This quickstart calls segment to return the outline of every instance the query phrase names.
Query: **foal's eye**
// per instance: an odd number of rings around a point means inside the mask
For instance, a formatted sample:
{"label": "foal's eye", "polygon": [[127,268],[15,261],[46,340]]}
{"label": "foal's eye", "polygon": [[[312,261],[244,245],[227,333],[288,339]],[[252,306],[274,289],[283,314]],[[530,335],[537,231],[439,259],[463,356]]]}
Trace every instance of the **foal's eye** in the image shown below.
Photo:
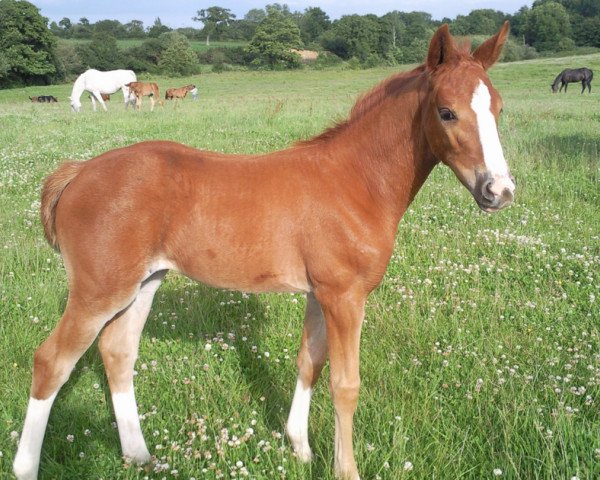
{"label": "foal's eye", "polygon": [[457,119],[456,115],[450,109],[446,108],[440,108],[439,111],[440,118],[445,122],[449,122]]}

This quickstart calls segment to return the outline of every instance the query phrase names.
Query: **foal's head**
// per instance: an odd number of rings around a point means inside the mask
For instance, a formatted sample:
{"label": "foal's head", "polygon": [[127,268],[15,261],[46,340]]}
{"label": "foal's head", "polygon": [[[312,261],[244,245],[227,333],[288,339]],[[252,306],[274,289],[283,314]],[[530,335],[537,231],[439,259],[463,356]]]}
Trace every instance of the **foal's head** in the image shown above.
{"label": "foal's head", "polygon": [[502,108],[502,101],[499,94],[493,87],[485,71],[497,61],[508,35],[508,23],[504,23],[499,33],[486,41],[471,54],[458,48],[449,33],[447,25],[442,26],[433,36],[425,65],[429,80],[428,95],[423,117],[423,126],[428,143],[435,157],[450,167],[472,194],[482,210],[489,212],[498,210],[512,203],[515,187],[515,183],[505,160],[499,138],[497,124]]}

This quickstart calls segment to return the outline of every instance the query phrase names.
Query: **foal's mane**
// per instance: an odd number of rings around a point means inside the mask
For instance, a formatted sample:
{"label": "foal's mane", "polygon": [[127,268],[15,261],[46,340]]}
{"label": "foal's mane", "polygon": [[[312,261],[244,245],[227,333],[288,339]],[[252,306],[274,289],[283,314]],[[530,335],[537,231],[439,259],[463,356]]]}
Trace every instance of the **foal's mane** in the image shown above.
{"label": "foal's mane", "polygon": [[322,143],[336,136],[350,127],[356,121],[383,103],[384,100],[390,97],[394,97],[406,90],[411,81],[422,74],[425,70],[425,66],[422,65],[410,71],[396,74],[382,81],[365,94],[361,95],[352,108],[348,119],[337,122],[315,137],[297,142],[296,145],[301,146],[307,146]]}

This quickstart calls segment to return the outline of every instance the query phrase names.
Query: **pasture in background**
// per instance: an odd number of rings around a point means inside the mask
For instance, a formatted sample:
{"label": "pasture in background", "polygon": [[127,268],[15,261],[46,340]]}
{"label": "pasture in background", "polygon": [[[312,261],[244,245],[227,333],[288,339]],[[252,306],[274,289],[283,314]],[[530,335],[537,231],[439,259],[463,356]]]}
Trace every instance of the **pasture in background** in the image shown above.
{"label": "pasture in background", "polygon": [[[448,168],[438,165],[400,224],[396,249],[382,285],[369,299],[361,349],[362,398],[355,419],[356,456],[364,478],[491,478],[498,468],[504,478],[594,478],[600,476],[599,358],[600,177],[600,90],[581,96],[576,88],[562,95],[551,95],[549,86],[561,69],[585,66],[600,72],[600,55],[496,65],[490,77],[505,100],[500,128],[505,154],[519,183],[516,200],[512,207],[493,216],[482,213]],[[333,411],[327,388],[327,370],[316,389],[309,423],[316,460],[309,466],[297,463],[283,432],[296,378],[295,357],[302,329],[304,298],[300,295],[247,295],[210,289],[170,273],[158,293],[142,338],[135,385],[143,429],[156,462],[148,473],[123,465],[103,366],[94,346],[81,360],[51,414],[42,455],[42,477],[86,478],[100,472],[108,478],[215,477],[248,474],[255,478],[331,478]],[[109,113],[93,112],[85,95],[81,114],[71,114],[67,98],[73,84],[0,91],[0,244],[3,259],[0,263],[0,356],[6,365],[0,372],[0,474],[8,476],[16,448],[13,431],[20,431],[31,379],[32,352],[48,335],[63,311],[67,291],[61,258],[46,245],[39,222],[39,191],[42,179],[64,159],[86,159],[110,149],[147,139],[170,139],[201,148],[234,153],[267,152],[318,133],[348,113],[358,94],[393,72],[390,68],[359,71],[238,72],[179,79],[154,78],[161,91],[191,83],[198,85],[200,98],[150,109],[146,103],[140,112],[125,112],[118,92],[108,105]],[[32,104],[27,97],[54,94],[59,103]]]}

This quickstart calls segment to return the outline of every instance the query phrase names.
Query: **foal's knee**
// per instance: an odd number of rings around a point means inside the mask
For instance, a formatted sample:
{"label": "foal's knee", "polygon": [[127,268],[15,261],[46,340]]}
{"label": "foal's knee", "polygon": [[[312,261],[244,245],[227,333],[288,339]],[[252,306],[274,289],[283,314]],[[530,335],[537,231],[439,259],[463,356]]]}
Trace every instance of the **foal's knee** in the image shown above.
{"label": "foal's knee", "polygon": [[356,408],[358,402],[360,386],[360,380],[349,382],[336,382],[331,384],[330,387],[332,397],[334,404],[338,407],[349,409],[353,412]]}

